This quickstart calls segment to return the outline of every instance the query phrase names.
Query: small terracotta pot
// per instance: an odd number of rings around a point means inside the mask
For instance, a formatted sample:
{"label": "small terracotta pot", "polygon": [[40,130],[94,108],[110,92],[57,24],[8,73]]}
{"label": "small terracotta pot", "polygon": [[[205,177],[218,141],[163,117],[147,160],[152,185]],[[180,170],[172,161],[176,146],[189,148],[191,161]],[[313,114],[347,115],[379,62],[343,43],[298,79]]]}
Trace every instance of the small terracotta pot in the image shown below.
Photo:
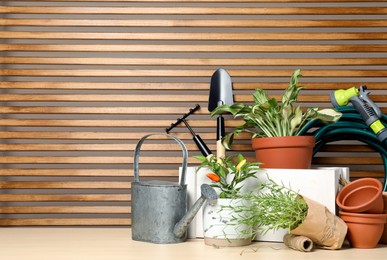
{"label": "small terracotta pot", "polygon": [[[387,244],[387,220],[386,223],[384,226],[384,231],[380,240],[379,243],[383,244]],[[387,214],[387,192],[383,192],[384,209],[384,213]]]}
{"label": "small terracotta pot", "polygon": [[313,147],[315,146],[315,140],[314,136],[285,136],[283,137],[277,137],[255,138],[252,139],[252,148],[255,150],[256,160],[262,163],[262,168],[273,168],[296,169],[307,169],[311,168],[311,164],[313,151]]}
{"label": "small terracotta pot", "polygon": [[351,182],[343,187],[338,193],[336,200],[337,205],[343,210],[341,211],[356,213],[368,213],[379,214],[384,212],[384,208],[382,194],[383,188],[382,184],[378,179],[372,178],[362,178]]}
{"label": "small terracotta pot", "polygon": [[387,214],[376,214],[356,213],[344,212],[340,211],[339,214],[341,218],[345,221],[348,227],[347,238],[349,242],[351,247],[356,248],[375,248],[381,238],[387,218]]}

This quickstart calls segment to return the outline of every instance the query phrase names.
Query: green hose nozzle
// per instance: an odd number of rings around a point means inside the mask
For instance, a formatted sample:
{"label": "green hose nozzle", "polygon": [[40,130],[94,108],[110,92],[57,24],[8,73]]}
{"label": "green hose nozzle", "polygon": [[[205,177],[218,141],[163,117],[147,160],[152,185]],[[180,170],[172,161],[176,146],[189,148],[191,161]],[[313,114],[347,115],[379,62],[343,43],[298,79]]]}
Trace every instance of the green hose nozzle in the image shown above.
{"label": "green hose nozzle", "polygon": [[345,106],[349,103],[350,98],[355,97],[353,96],[358,96],[359,91],[358,90],[356,87],[351,87],[351,88],[344,90],[342,89],[331,92],[330,97],[331,103],[332,103],[334,107],[338,107]]}
{"label": "green hose nozzle", "polygon": [[331,102],[334,107],[341,107],[345,106],[350,102],[360,115],[366,124],[377,136],[380,141],[384,144],[387,140],[387,129],[380,119],[382,115],[380,108],[376,104],[372,102],[368,96],[370,92],[366,92],[367,87],[364,84],[359,90],[354,87],[350,88],[346,90],[337,90],[331,93],[330,96]]}

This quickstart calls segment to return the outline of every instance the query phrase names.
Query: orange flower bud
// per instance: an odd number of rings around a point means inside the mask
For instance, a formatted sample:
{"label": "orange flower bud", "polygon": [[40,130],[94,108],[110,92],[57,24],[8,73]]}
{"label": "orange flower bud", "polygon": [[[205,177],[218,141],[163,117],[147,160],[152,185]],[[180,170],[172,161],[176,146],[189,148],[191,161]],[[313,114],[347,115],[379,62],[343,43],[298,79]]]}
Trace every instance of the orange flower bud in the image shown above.
{"label": "orange flower bud", "polygon": [[210,173],[205,175],[210,179],[215,182],[219,182],[220,181],[220,177],[214,173]]}

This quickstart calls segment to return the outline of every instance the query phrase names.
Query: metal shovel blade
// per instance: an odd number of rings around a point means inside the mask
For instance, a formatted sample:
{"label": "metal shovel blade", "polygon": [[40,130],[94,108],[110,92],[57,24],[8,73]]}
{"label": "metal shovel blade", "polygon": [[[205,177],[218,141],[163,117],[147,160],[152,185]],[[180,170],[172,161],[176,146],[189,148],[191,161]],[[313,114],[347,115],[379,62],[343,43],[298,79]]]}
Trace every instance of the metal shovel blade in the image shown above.
{"label": "metal shovel blade", "polygon": [[222,68],[218,68],[214,73],[211,78],[210,90],[208,106],[208,110],[211,112],[217,107],[224,104],[231,105],[235,102],[233,100],[232,85],[232,81],[230,76],[226,70]]}

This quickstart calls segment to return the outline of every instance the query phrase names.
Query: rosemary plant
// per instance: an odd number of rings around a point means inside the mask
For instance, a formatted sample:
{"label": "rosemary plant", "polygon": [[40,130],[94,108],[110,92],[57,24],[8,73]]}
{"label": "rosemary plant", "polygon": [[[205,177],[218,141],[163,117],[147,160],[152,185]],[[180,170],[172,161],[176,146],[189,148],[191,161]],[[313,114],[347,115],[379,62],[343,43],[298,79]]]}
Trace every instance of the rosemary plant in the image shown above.
{"label": "rosemary plant", "polygon": [[250,203],[238,206],[230,206],[234,212],[238,213],[238,217],[234,218],[238,224],[245,225],[252,228],[254,237],[259,233],[264,234],[271,230],[285,229],[292,230],[301,224],[307,216],[308,208],[307,204],[298,193],[269,179],[269,181],[260,185],[259,191],[255,193],[249,193],[242,196],[242,198],[250,202]]}

